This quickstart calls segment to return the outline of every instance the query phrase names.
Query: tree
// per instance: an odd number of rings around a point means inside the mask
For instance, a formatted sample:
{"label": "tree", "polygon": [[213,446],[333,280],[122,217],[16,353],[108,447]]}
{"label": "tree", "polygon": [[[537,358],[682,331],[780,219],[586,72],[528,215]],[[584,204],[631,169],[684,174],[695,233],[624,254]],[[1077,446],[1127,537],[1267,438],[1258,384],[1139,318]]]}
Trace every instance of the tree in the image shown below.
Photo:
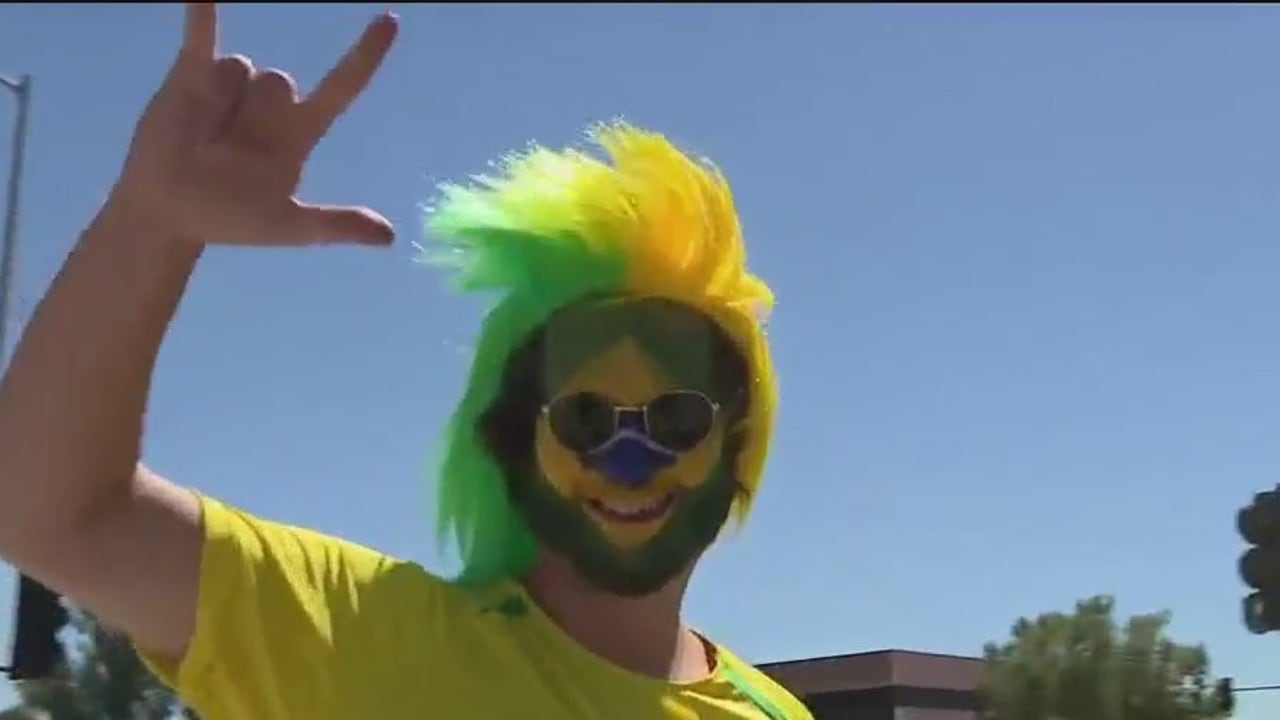
{"label": "tree", "polygon": [[47,714],[42,711],[21,707],[14,707],[0,712],[0,720],[50,720]]}
{"label": "tree", "polygon": [[22,683],[18,688],[22,704],[17,708],[0,713],[0,720],[36,718],[43,712],[48,720],[163,720],[183,716],[194,719],[183,707],[174,694],[149,672],[125,637],[113,632],[84,612],[72,611],[72,641],[67,643],[68,666],[63,678]]}
{"label": "tree", "polygon": [[987,675],[982,689],[988,720],[1209,720],[1230,717],[1214,694],[1214,682],[1209,675],[1209,657],[1203,645],[1181,645],[1165,636],[1170,616],[1165,612],[1131,617],[1122,628],[1114,619],[1114,600],[1100,595],[1078,602],[1073,613],[1049,612],[1033,619],[1021,618],[1013,626],[1011,639],[1001,644],[989,643],[984,649]]}

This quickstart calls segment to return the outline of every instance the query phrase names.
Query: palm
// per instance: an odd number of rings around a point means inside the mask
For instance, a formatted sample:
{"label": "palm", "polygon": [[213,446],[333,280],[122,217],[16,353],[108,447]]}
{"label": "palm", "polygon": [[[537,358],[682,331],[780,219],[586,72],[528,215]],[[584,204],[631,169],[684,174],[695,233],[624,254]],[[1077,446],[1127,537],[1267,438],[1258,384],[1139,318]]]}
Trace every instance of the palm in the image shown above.
{"label": "palm", "polygon": [[373,211],[358,207],[317,206],[301,202],[294,196],[308,155],[338,117],[368,84],[395,39],[396,25],[392,16],[380,16],[310,94],[300,98],[291,78],[280,71],[255,69],[243,56],[216,56],[217,16],[214,4],[189,2],[182,48],[166,79],[140,121],[123,177],[132,188],[141,188],[152,207],[166,207],[179,232],[197,241],[252,245],[292,245],[334,241],[389,242],[391,226]]}

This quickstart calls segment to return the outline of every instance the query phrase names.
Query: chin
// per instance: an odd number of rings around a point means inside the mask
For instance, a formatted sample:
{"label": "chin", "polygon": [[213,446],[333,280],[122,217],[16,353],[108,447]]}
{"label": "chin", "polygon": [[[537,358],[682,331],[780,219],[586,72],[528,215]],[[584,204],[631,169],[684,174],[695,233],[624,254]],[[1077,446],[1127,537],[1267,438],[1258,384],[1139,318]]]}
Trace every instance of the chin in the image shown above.
{"label": "chin", "polygon": [[554,519],[544,516],[532,524],[540,543],[566,563],[584,584],[611,595],[633,598],[643,597],[658,592],[686,573],[704,549],[700,543],[689,543],[687,533],[672,533],[673,528],[657,521],[646,539],[627,546],[612,542],[599,515],[582,506]]}
{"label": "chin", "polygon": [[648,570],[631,571],[617,566],[602,567],[587,560],[570,557],[570,562],[581,580],[596,589],[612,595],[629,598],[640,598],[654,594],[665,588],[688,568],[688,563],[676,568],[664,568]]}
{"label": "chin", "polygon": [[558,494],[544,483],[516,483],[511,486],[513,501],[537,543],[564,561],[585,584],[618,597],[639,598],[656,593],[675,581],[679,583],[715,539],[728,516],[735,487],[726,477],[692,492],[677,492],[659,502],[624,506],[611,497],[610,507],[596,508],[590,500],[573,501]]}

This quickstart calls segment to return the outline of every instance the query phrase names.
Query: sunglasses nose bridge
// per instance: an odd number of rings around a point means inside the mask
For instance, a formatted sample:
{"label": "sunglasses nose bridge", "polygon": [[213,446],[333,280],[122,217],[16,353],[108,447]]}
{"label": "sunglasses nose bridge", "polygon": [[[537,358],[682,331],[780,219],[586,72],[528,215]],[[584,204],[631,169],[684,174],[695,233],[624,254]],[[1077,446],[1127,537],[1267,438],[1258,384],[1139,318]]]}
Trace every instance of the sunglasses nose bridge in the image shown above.
{"label": "sunglasses nose bridge", "polygon": [[643,433],[647,433],[647,411],[643,408],[624,408],[620,407],[615,409],[615,431],[630,430],[634,432]]}
{"label": "sunglasses nose bridge", "polygon": [[[707,437],[719,409],[716,403],[701,393],[694,391],[671,391],[641,406],[621,405],[601,395],[582,393],[560,397],[542,407],[543,414],[551,420],[552,430],[563,445],[581,453],[589,453],[601,448],[622,432],[641,434],[669,451],[683,452]],[[691,400],[700,401],[701,407],[693,411],[693,422],[689,417]]]}

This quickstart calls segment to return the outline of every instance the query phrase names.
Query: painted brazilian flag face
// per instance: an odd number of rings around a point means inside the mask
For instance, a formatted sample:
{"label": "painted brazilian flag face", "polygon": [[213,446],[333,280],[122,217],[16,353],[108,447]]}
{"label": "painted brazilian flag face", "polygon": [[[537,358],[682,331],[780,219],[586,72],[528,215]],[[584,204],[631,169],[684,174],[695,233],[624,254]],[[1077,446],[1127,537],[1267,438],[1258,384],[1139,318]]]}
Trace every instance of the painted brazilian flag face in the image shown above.
{"label": "painted brazilian flag face", "polygon": [[532,462],[527,471],[509,477],[511,496],[536,538],[547,548],[570,559],[585,579],[610,592],[632,595],[653,592],[689,566],[714,539],[727,518],[739,486],[732,473],[738,443],[733,431],[747,404],[745,364],[725,335],[708,318],[682,305],[659,299],[611,299],[576,305],[555,315],[545,327],[534,353],[541,401],[534,423]]}

